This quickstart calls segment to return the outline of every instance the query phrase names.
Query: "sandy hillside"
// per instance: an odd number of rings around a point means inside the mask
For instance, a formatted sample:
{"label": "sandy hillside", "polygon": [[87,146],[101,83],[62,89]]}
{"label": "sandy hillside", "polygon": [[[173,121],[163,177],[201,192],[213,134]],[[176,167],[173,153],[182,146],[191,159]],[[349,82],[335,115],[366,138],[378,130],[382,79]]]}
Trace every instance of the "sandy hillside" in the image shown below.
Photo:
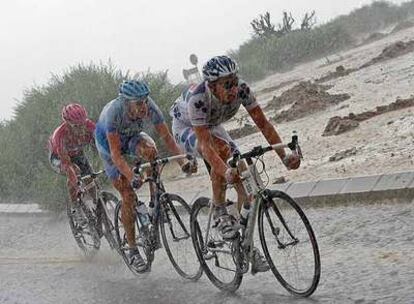
{"label": "sandy hillside", "polygon": [[[272,105],[273,99],[297,85],[302,81],[314,82],[336,71],[338,66],[343,66],[347,75],[317,84],[330,87],[325,91],[331,94],[348,94],[350,98],[327,106],[326,109],[311,114],[296,120],[275,123],[279,132],[284,140],[289,140],[293,129],[298,132],[305,160],[298,171],[286,171],[274,154],[270,153],[265,157],[271,184],[278,176],[283,176],[290,181],[304,181],[343,177],[368,175],[414,170],[414,107],[384,113],[360,122],[358,127],[345,133],[334,136],[322,136],[329,119],[334,116],[347,116],[351,113],[357,114],[376,110],[376,106],[384,106],[396,102],[397,98],[407,99],[414,96],[414,51],[410,49],[403,50],[403,55],[388,59],[387,47],[391,47],[391,55],[398,55],[400,41],[407,47],[414,38],[414,27],[389,35],[382,39],[329,57],[331,64],[327,64],[326,59],[317,60],[297,67],[291,71],[273,75],[253,85],[259,101],[265,107],[268,117],[273,118],[277,112],[289,109],[290,105],[285,105],[278,110]],[[170,181],[170,187],[179,187],[182,192],[194,192],[194,187],[201,189],[210,186],[203,166],[197,175],[189,179]],[[237,139],[242,151],[259,144],[266,143],[260,132]],[[225,125],[228,130],[239,128],[238,121],[234,119]],[[381,60],[371,65],[364,67],[379,55]],[[349,149],[345,157],[335,157],[335,155]],[[242,109],[237,117],[247,117],[247,113]],[[174,170],[168,170],[167,176],[171,178],[170,172],[178,172]],[[330,158],[338,159],[330,162]]]}

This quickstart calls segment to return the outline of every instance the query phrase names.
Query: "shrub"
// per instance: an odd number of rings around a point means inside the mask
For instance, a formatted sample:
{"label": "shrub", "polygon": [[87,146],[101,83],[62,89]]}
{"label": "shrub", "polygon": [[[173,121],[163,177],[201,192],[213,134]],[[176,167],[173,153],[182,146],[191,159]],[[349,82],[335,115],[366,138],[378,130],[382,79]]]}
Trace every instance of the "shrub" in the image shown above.
{"label": "shrub", "polygon": [[[109,63],[97,65],[93,64],[75,66],[64,72],[62,76],[53,75],[47,85],[34,87],[25,91],[22,102],[19,103],[15,110],[15,117],[10,121],[0,123],[0,186],[0,196],[3,201],[27,201],[39,203],[42,207],[52,210],[61,210],[67,199],[66,178],[55,174],[49,166],[46,147],[49,136],[60,123],[60,112],[63,105],[74,100],[78,101],[86,107],[91,118],[96,121],[104,105],[116,97],[119,83],[130,77],[124,74]],[[181,87],[172,85],[168,80],[166,72],[153,73],[148,72],[141,75],[148,82],[151,89],[152,95],[168,118],[168,110],[171,104],[179,94]],[[102,167],[96,154],[90,152],[90,158],[96,170]]]}
{"label": "shrub", "polygon": [[231,52],[232,57],[238,60],[242,77],[250,81],[254,81],[263,78],[269,74],[291,68],[296,64],[322,57],[346,48],[351,46],[354,43],[352,37],[365,33],[369,33],[407,18],[414,15],[414,1],[407,2],[399,6],[383,1],[379,1],[355,10],[347,15],[340,16],[325,24],[323,24],[306,31],[294,30],[283,36],[271,35],[264,37],[258,37],[254,36],[248,41],[243,44],[236,50]]}

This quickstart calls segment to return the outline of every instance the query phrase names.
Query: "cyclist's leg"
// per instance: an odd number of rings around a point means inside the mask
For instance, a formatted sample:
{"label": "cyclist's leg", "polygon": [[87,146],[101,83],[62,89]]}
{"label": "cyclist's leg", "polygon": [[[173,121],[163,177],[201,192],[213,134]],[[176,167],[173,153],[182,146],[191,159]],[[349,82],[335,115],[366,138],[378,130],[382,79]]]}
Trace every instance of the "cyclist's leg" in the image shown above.
{"label": "cyclist's leg", "polygon": [[[93,170],[88,160],[83,151],[79,153],[79,154],[72,157],[71,158],[72,163],[76,165],[79,170],[79,174],[82,176],[88,175],[93,173]],[[92,188],[89,192],[91,196],[95,198],[97,196],[96,193],[96,189]],[[88,180],[90,181],[86,181],[86,183],[88,183],[92,180]]]}
{"label": "cyclist's leg", "polygon": [[[158,154],[158,150],[154,141],[149,135],[144,132],[140,132],[138,136],[131,138],[128,144],[128,153],[134,156],[139,158],[143,158],[144,160],[149,161],[155,160]],[[155,186],[153,183],[149,183],[150,194],[151,196],[151,201],[154,197],[155,193]],[[151,168],[148,168],[147,174],[151,174]]]}
{"label": "cyclist's leg", "polygon": [[123,175],[119,174],[118,178],[112,180],[112,183],[115,188],[120,194],[122,199],[121,220],[124,226],[124,227],[129,248],[136,248],[135,231],[135,214],[134,205],[136,198],[135,194],[127,179]]}
{"label": "cyclist's leg", "polygon": [[[60,159],[57,155],[52,152],[49,152],[49,163],[54,172],[55,172],[60,175],[66,175],[63,169],[61,160]],[[70,200],[73,205],[76,202],[77,198],[77,192],[70,182],[68,178],[67,181],[67,187]],[[75,169],[77,168],[75,165]]]}
{"label": "cyclist's leg", "polygon": [[[221,157],[226,161],[231,157],[234,151],[238,149],[236,145],[222,126],[217,126],[213,133],[214,142],[217,151],[221,151],[220,157]],[[252,273],[263,272],[268,271],[270,268],[267,262],[263,256],[255,246],[253,249],[252,264]],[[239,212],[242,205],[245,204],[247,208],[251,203],[247,195],[241,182],[234,184],[234,186],[238,194],[238,198]],[[239,169],[246,169],[245,163],[241,163]],[[228,148],[227,150],[225,147],[226,145]]]}
{"label": "cyclist's leg", "polygon": [[[238,151],[238,148],[235,142],[231,138],[225,129],[220,125],[212,128],[212,132],[215,146],[217,151],[221,151],[220,157],[226,162],[232,156],[234,152]],[[234,184],[234,187],[237,193],[238,205],[238,211],[240,211],[243,204],[248,201],[248,198],[241,181]],[[239,169],[244,169],[244,163],[242,163]]]}
{"label": "cyclist's leg", "polygon": [[135,233],[135,214],[134,205],[136,198],[135,194],[131,186],[128,181],[119,171],[113,162],[111,158],[110,152],[105,149],[103,145],[100,144],[98,140],[96,140],[96,146],[99,154],[103,162],[106,174],[111,181],[113,186],[120,194],[122,199],[121,214],[121,221],[124,227],[129,248],[136,248]]}
{"label": "cyclist's leg", "polygon": [[135,236],[135,218],[136,218],[134,206],[136,196],[134,191],[125,176],[119,174],[118,178],[112,181],[113,186],[118,190],[121,195],[123,201],[121,209],[121,220],[123,224],[125,229],[128,246],[129,248],[128,253],[129,263],[135,267],[137,271],[143,271],[147,268],[145,262],[139,252],[137,246]]}
{"label": "cyclist's leg", "polygon": [[94,173],[93,172],[92,168],[89,161],[85,155],[84,152],[81,152],[81,153],[71,158],[72,162],[78,166],[79,167],[81,176],[82,176]]}
{"label": "cyclist's leg", "polygon": [[[213,195],[214,213],[213,215],[216,221],[215,225],[217,226],[219,232],[224,239],[232,239],[236,234],[238,229],[236,227],[236,219],[232,216],[228,214],[226,207],[226,181],[224,177],[218,174],[215,168],[211,168],[210,177],[211,178]],[[220,157],[225,161],[230,157],[232,148],[229,143],[221,138],[213,135],[213,141],[212,145]]]}
{"label": "cyclist's leg", "polygon": [[[55,154],[51,152],[49,152],[49,163],[54,172],[55,172],[60,175],[66,175],[62,167],[62,164],[60,158]],[[67,179],[67,187],[70,200],[72,204],[75,200],[76,202],[76,192],[74,188],[72,187],[70,181],[69,183],[69,179]]]}

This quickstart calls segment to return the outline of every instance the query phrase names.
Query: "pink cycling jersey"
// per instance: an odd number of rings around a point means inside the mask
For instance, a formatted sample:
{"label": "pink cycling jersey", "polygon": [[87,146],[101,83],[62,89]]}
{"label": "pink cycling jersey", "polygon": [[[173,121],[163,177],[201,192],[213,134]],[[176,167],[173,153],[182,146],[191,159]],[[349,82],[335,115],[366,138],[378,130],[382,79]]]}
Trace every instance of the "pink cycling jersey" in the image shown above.
{"label": "pink cycling jersey", "polygon": [[59,158],[63,155],[67,155],[71,157],[75,156],[82,152],[83,148],[94,141],[95,123],[87,118],[86,124],[82,126],[77,126],[76,129],[70,128],[68,124],[64,122],[55,130],[49,140],[49,149],[52,153],[57,155]]}

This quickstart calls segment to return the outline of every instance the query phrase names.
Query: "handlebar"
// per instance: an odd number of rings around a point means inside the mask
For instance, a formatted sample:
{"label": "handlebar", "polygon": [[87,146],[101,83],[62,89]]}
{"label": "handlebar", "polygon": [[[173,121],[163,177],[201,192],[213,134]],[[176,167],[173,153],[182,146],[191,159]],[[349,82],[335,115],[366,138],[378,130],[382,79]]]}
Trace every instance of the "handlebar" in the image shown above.
{"label": "handlebar", "polygon": [[[93,182],[97,177],[105,172],[104,170],[99,170],[101,171],[93,172],[90,174],[83,176],[78,175],[78,181],[79,191],[77,195],[77,198],[78,202],[80,201],[82,196],[85,192],[86,191],[96,186],[96,183]],[[86,181],[89,180],[92,179],[92,181],[91,181],[85,185],[83,183],[86,179]]]}
{"label": "handlebar", "polygon": [[228,165],[233,168],[237,168],[237,162],[243,159],[248,159],[255,158],[261,156],[267,152],[283,148],[288,148],[292,151],[297,153],[301,159],[303,158],[301,150],[298,141],[298,137],[295,133],[292,137],[292,141],[286,144],[280,143],[263,147],[260,145],[253,148],[249,151],[241,154],[238,152],[233,153],[233,157],[228,160]]}
{"label": "handlebar", "polygon": [[97,177],[105,172],[104,170],[99,170],[101,171],[94,172],[90,174],[83,176],[77,175],[78,179],[82,181],[90,179],[96,179]]}
{"label": "handlebar", "polygon": [[158,165],[164,165],[172,161],[173,161],[186,158],[186,159],[191,160],[194,158],[192,155],[186,154],[179,154],[181,155],[177,155],[169,157],[162,158],[158,158],[152,161],[143,163],[139,160],[135,163],[135,165],[133,169],[134,174],[140,174],[141,170],[143,169],[155,167]]}

